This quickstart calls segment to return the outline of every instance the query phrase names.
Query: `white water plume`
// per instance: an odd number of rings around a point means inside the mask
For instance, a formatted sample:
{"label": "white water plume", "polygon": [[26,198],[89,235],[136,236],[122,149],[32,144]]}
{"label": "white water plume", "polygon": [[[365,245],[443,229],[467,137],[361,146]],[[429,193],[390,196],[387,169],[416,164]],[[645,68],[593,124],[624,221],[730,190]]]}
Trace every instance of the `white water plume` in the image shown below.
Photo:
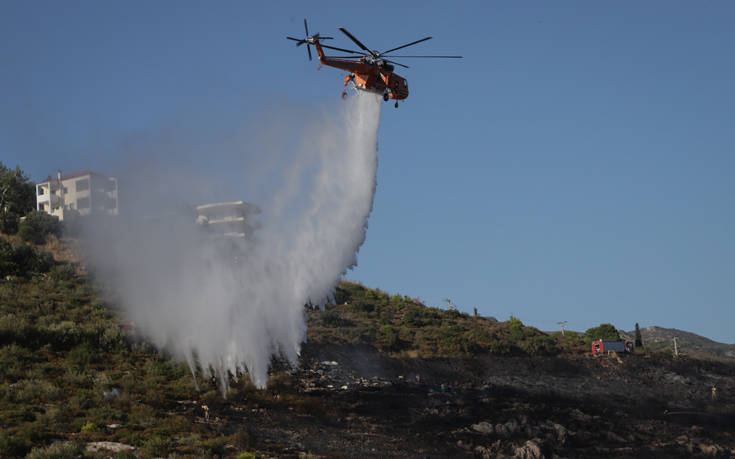
{"label": "white water plume", "polygon": [[[379,95],[358,92],[337,113],[308,118],[308,124],[294,147],[285,139],[296,126],[282,119],[259,129],[275,135],[259,145],[228,145],[240,155],[245,155],[251,166],[240,180],[261,200],[253,201],[250,196],[228,196],[228,201],[243,200],[256,203],[264,212],[256,218],[262,224],[251,239],[229,239],[206,237],[194,222],[192,214],[175,212],[170,196],[209,196],[201,189],[209,189],[205,178],[183,180],[173,168],[141,179],[120,180],[121,217],[106,224],[86,225],[92,265],[101,281],[114,286],[119,293],[123,318],[134,321],[137,329],[157,345],[204,371],[205,375],[216,374],[226,393],[228,377],[246,371],[257,387],[265,387],[271,355],[281,354],[295,364],[306,332],[303,304],[321,304],[328,300],[344,272],[356,264],[356,253],[364,240],[376,184],[378,127],[381,103]],[[268,148],[267,155],[249,149]],[[191,204],[206,204],[205,199]],[[158,216],[149,209],[158,209]]]}

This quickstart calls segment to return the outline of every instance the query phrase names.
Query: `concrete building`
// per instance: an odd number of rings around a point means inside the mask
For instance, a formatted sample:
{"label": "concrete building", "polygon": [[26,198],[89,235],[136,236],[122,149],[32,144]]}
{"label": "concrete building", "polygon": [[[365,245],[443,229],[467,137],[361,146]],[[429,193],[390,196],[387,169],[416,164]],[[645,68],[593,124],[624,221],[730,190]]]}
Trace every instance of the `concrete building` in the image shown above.
{"label": "concrete building", "polygon": [[49,177],[44,181],[36,183],[36,192],[37,210],[56,216],[61,220],[72,218],[76,216],[99,215],[118,215],[118,190],[116,178],[89,171],[84,171],[63,175],[59,171],[56,178]]}
{"label": "concrete building", "polygon": [[243,201],[235,201],[233,202],[224,202],[201,205],[196,207],[197,215],[197,224],[208,229],[214,233],[226,236],[244,238],[250,236],[259,227],[258,223],[252,220],[252,215],[260,213],[261,209],[257,206]]}

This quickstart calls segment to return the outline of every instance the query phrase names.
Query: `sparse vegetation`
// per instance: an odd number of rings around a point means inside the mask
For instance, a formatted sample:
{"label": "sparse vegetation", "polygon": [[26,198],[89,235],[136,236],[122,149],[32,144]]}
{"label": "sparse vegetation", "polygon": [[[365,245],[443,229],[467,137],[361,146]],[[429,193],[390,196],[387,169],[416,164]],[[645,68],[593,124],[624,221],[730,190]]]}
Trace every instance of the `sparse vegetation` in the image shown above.
{"label": "sparse vegetation", "polygon": [[557,340],[533,327],[524,326],[520,320],[513,318],[507,323],[502,323],[490,318],[475,317],[454,309],[445,310],[426,306],[418,301],[397,294],[391,295],[350,282],[342,282],[335,293],[335,304],[327,306],[326,311],[310,311],[309,340],[336,341],[351,343],[367,343],[391,354],[430,357],[467,357],[480,353],[496,355],[552,355],[558,352]]}

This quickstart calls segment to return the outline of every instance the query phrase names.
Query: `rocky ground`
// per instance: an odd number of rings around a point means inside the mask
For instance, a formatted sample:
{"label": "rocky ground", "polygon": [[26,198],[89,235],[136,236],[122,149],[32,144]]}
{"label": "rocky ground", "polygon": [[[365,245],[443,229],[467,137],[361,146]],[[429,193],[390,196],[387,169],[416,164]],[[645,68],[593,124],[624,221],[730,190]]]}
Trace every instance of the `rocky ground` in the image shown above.
{"label": "rocky ground", "polygon": [[[182,403],[178,409],[199,422],[208,423],[225,432],[245,431],[254,452],[272,456],[302,455],[307,452],[319,456],[439,457],[462,456],[491,457],[588,457],[599,456],[632,457],[735,456],[735,364],[647,355],[614,355],[597,358],[585,355],[564,358],[494,357],[467,359],[393,359],[368,346],[324,345],[305,347],[301,366],[259,398],[247,393],[208,407],[207,414],[199,405]],[[712,387],[718,388],[713,398]]]}

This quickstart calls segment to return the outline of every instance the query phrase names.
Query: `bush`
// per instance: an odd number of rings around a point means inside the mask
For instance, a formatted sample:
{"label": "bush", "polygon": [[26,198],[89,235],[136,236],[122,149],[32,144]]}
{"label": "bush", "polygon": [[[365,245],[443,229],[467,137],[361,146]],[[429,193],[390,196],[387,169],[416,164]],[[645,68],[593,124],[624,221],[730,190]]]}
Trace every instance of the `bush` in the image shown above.
{"label": "bush", "polygon": [[373,302],[366,301],[362,299],[359,299],[354,301],[350,304],[351,308],[359,312],[367,312],[367,313],[375,311],[375,306]]}
{"label": "bush", "polygon": [[52,266],[49,272],[49,277],[55,282],[59,282],[71,280],[74,276],[74,269],[70,265],[66,264]]}
{"label": "bush", "polygon": [[24,220],[19,224],[18,235],[22,240],[36,244],[44,244],[49,235],[60,236],[61,232],[61,224],[57,217],[51,215],[44,212],[36,211],[31,211],[26,216]]}
{"label": "bush", "polygon": [[49,253],[37,250],[30,246],[24,244],[16,245],[10,243],[4,239],[0,239],[0,277],[12,276],[27,277],[33,273],[43,273],[48,272],[53,265],[53,257]]}
{"label": "bush", "polygon": [[13,432],[8,431],[4,432],[0,432],[0,457],[22,457],[26,455],[30,448],[30,442],[27,438],[23,438],[19,435],[14,435]]}
{"label": "bush", "polygon": [[85,443],[81,441],[69,441],[71,442],[55,443],[45,447],[41,447],[33,448],[30,453],[25,457],[28,459],[74,459],[79,457],[84,453],[85,447]]}
{"label": "bush", "polygon": [[390,325],[385,325],[379,329],[377,336],[379,342],[386,347],[391,348],[395,347],[398,341],[398,336]]}
{"label": "bush", "polygon": [[87,343],[75,347],[69,352],[68,359],[79,372],[84,371],[90,364],[98,362],[100,357],[99,352]]}
{"label": "bush", "polygon": [[169,450],[172,446],[171,441],[167,438],[160,436],[154,436],[145,441],[143,446],[143,450],[144,454],[153,457],[167,457]]}
{"label": "bush", "polygon": [[321,313],[321,319],[324,326],[329,327],[338,327],[342,326],[345,322],[336,310],[328,310]]}

